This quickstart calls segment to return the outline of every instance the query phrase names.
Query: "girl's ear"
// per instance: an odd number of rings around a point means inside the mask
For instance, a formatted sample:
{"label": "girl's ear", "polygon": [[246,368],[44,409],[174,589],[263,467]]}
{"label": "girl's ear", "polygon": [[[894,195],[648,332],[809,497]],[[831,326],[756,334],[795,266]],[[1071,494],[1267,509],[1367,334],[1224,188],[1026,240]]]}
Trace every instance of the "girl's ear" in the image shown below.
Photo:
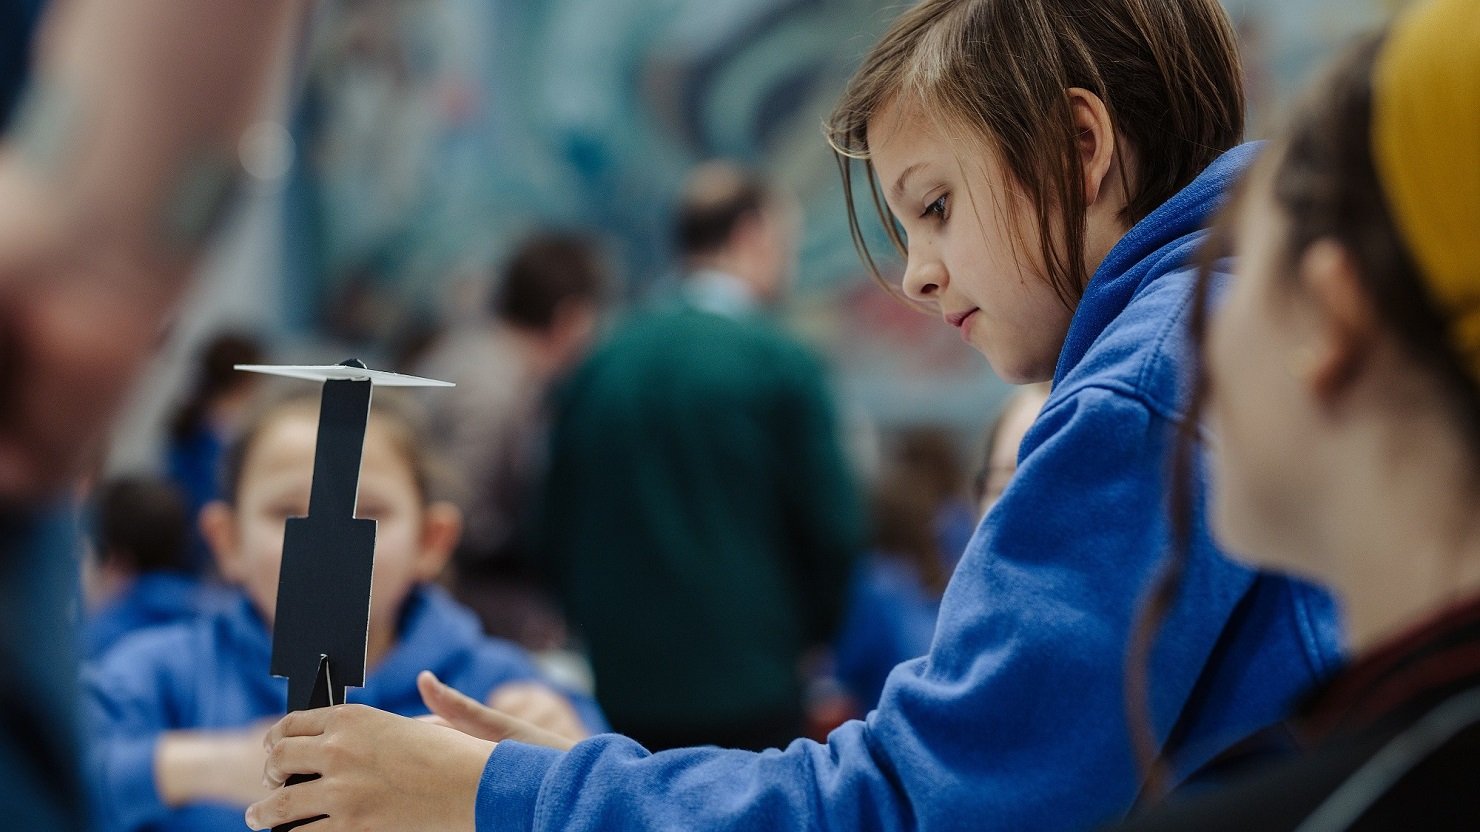
{"label": "girl's ear", "polygon": [[461,536],[462,526],[462,513],[455,504],[448,502],[433,502],[426,507],[423,517],[420,545],[415,568],[417,580],[422,583],[435,580],[445,568]]}
{"label": "girl's ear", "polygon": [[1310,310],[1310,340],[1302,350],[1300,375],[1318,401],[1333,405],[1348,389],[1370,357],[1378,337],[1377,319],[1369,297],[1363,287],[1355,261],[1345,247],[1333,240],[1319,240],[1306,249],[1300,260],[1298,278]]}
{"label": "girl's ear", "polygon": [[1116,138],[1108,110],[1100,98],[1086,89],[1075,87],[1067,90],[1071,112],[1084,177],[1085,205],[1093,205],[1100,198],[1110,172],[1116,149]]}
{"label": "girl's ear", "polygon": [[222,576],[232,583],[240,583],[243,579],[235,513],[232,507],[220,500],[209,503],[202,509],[197,522],[200,532],[211,550]]}

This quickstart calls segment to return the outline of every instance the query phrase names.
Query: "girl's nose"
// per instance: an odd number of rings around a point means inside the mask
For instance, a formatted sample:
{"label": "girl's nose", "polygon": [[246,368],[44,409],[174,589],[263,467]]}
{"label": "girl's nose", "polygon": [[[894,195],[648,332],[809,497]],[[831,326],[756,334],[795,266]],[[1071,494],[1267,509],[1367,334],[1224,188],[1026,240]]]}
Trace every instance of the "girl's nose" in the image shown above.
{"label": "girl's nose", "polygon": [[948,282],[946,271],[936,258],[908,257],[903,278],[903,290],[906,296],[917,302],[937,301]]}

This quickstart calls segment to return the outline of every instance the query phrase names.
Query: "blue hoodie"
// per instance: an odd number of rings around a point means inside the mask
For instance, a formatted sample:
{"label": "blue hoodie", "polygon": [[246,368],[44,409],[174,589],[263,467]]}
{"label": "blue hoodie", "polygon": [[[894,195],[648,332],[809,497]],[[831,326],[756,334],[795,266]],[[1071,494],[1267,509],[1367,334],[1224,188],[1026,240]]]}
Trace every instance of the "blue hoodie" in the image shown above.
{"label": "blue hoodie", "polygon": [[[566,753],[509,742],[499,743],[486,764],[477,798],[478,830],[741,830],[1076,829],[1117,817],[1131,806],[1140,783],[1129,745],[1123,689],[1125,652],[1138,599],[1168,547],[1165,464],[1191,354],[1186,320],[1195,274],[1195,253],[1210,214],[1256,151],[1244,146],[1228,153],[1123,238],[1093,276],[1070,327],[1047,408],[1023,441],[1017,476],[974,535],[945,593],[931,653],[894,669],[877,710],[832,732],[825,745],[803,740],[760,754],[709,748],[650,753],[613,734],[587,740]],[[1340,658],[1334,611],[1325,595],[1283,579],[1261,576],[1228,560],[1214,548],[1199,513],[1186,586],[1153,658],[1153,708],[1164,733],[1175,723],[1191,768],[1226,743],[1285,716],[1294,697],[1331,671]]]}
{"label": "blue hoodie", "polygon": [[[189,624],[159,627],[126,639],[84,673],[84,702],[88,727],[93,733],[87,773],[93,793],[96,829],[112,832],[172,831],[217,832],[241,830],[243,806],[199,804],[173,810],[162,803],[154,782],[154,751],[162,731],[192,729],[237,729],[284,713],[287,680],[270,676],[271,633],[244,595],[232,605]],[[348,690],[346,699],[410,717],[428,713],[414,684],[417,673],[428,668],[450,685],[480,700],[506,682],[540,679],[540,674],[519,647],[484,636],[476,619],[437,588],[421,587],[409,596],[403,609],[399,641],[368,676],[365,688]],[[593,700],[567,693],[589,731],[606,730],[605,722]]]}
{"label": "blue hoodie", "polygon": [[139,575],[124,593],[85,619],[83,629],[84,655],[89,661],[99,658],[123,638],[145,628],[187,622],[234,593],[208,585],[193,577],[173,572],[147,572]]}

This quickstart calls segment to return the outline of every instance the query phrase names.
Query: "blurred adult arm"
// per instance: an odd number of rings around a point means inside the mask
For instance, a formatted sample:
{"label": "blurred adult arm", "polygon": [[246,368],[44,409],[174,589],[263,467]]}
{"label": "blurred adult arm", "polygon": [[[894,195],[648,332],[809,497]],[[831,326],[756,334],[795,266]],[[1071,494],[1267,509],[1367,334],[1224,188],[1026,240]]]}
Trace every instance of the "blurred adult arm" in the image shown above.
{"label": "blurred adult arm", "polygon": [[68,480],[89,453],[133,378],[153,352],[201,251],[239,179],[241,138],[263,108],[269,80],[306,5],[290,0],[58,0],[50,10],[37,46],[32,85],[0,150],[0,505],[43,499]]}

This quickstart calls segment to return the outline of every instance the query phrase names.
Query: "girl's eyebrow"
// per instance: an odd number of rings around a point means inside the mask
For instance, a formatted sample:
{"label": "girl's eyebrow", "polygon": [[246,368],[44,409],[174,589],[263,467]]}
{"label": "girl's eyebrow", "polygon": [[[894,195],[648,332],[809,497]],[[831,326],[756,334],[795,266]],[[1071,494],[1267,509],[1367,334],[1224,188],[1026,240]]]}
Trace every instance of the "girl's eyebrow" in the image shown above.
{"label": "girl's eyebrow", "polygon": [[924,166],[925,162],[917,162],[907,167],[900,175],[892,188],[892,195],[897,199],[902,198],[907,179]]}

